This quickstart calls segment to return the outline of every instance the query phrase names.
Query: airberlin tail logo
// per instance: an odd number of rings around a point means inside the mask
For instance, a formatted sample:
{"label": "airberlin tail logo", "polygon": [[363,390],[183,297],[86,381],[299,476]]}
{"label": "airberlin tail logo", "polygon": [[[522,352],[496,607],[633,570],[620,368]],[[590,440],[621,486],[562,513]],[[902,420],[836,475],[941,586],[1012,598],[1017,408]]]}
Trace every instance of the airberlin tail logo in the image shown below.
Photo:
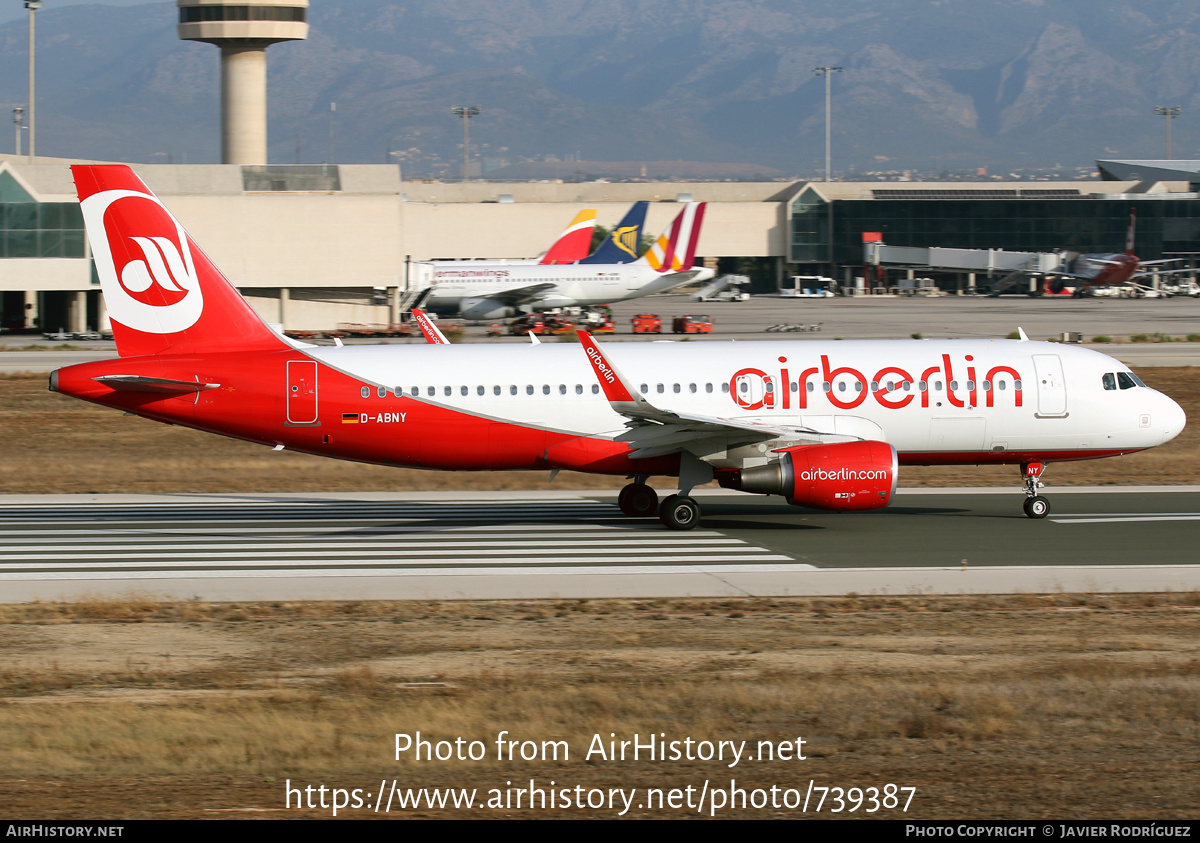
{"label": "airberlin tail logo", "polygon": [[195,325],[203,310],[203,298],[186,233],[160,202],[152,195],[128,190],[112,190],[91,195],[81,205],[106,305],[112,319],[135,330],[156,334],[172,334]]}

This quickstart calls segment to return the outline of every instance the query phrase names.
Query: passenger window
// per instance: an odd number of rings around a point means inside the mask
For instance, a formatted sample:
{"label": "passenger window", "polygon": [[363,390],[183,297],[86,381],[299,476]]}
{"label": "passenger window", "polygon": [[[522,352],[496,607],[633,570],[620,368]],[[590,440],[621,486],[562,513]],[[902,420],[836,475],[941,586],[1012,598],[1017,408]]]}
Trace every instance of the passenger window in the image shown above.
{"label": "passenger window", "polygon": [[987,392],[991,391],[992,387],[992,383],[988,380],[983,380],[982,385],[983,391]]}
{"label": "passenger window", "polygon": [[871,392],[878,392],[880,387],[879,382],[877,381],[871,381],[870,388]]}
{"label": "passenger window", "polygon": [[377,394],[379,398],[385,398],[387,395],[387,388],[384,386],[377,386]]}
{"label": "passenger window", "polygon": [[681,388],[680,384],[677,383],[673,385],[673,392],[677,394],[681,392]]}
{"label": "passenger window", "polygon": [[427,389],[427,395],[430,397],[434,397],[436,394],[436,387],[430,385]]}
{"label": "passenger window", "polygon": [[515,385],[510,385],[510,395],[516,396],[518,393],[518,387]]}
{"label": "passenger window", "polygon": [[1018,379],[1014,381],[1014,389],[1018,391],[1022,391],[1022,381]]}
{"label": "passenger window", "polygon": [[822,387],[823,391],[827,393],[831,392],[832,387],[829,382],[823,382]]}
{"label": "passenger window", "polygon": [[730,388],[728,382],[722,382],[721,389],[723,393],[730,393]]}
{"label": "passenger window", "polygon": [[411,395],[416,398],[419,394],[420,388],[416,386],[411,388]]}
{"label": "passenger window", "polygon": [[713,391],[713,387],[711,383],[706,383],[705,387],[706,393],[712,393]]}
{"label": "passenger window", "polygon": [[497,385],[493,387],[493,394],[497,396],[501,395],[502,389],[501,391],[501,386]]}
{"label": "passenger window", "polygon": [[534,393],[534,386],[532,385],[527,385],[526,388],[527,395],[533,395]]}
{"label": "passenger window", "polygon": [[575,389],[576,394],[579,395],[583,394],[583,386],[580,384],[576,384]]}
{"label": "passenger window", "polygon": [[1116,377],[1114,373],[1105,373],[1102,377],[1103,386],[1104,390],[1117,390]]}
{"label": "passenger window", "polygon": [[452,387],[448,386],[444,386],[444,395],[448,397],[452,395]]}
{"label": "passenger window", "polygon": [[592,394],[599,394],[600,390],[600,388],[598,384],[592,384],[591,390],[592,389]]}
{"label": "passenger window", "polygon": [[360,392],[361,398],[369,398],[371,393],[370,387],[366,386],[362,386]]}
{"label": "passenger window", "polygon": [[559,391],[561,395],[565,395],[567,392],[567,388],[565,384],[560,384],[559,387]]}
{"label": "passenger window", "polygon": [[469,390],[467,386],[464,385],[460,387],[460,393],[463,397],[464,396],[468,395]]}
{"label": "passenger window", "polygon": [[698,389],[697,385],[694,382],[689,385],[689,391],[693,394],[697,393]]}
{"label": "passenger window", "polygon": [[477,387],[477,395],[482,396],[485,394],[485,387],[481,385],[480,385],[478,386]]}
{"label": "passenger window", "polygon": [[544,384],[542,390],[544,395],[549,395],[551,390],[550,386],[548,384]]}
{"label": "passenger window", "polygon": [[924,392],[928,390],[928,385],[927,381],[922,380],[918,384],[919,391]]}
{"label": "passenger window", "polygon": [[646,384],[641,384],[640,386],[640,390],[642,394],[647,394],[648,392],[648,385]]}
{"label": "passenger window", "polygon": [[660,383],[656,386],[657,393],[661,394],[665,392],[664,385]]}

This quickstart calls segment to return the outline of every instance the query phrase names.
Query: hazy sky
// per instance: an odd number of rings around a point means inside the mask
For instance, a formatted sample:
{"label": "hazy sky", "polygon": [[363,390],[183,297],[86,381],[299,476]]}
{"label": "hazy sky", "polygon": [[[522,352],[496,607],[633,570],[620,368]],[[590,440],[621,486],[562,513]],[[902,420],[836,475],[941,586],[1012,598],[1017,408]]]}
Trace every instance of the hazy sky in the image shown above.
{"label": "hazy sky", "polygon": [[[144,5],[149,0],[44,0],[43,10],[85,4],[115,6]],[[25,8],[23,0],[0,0],[0,23],[4,23],[12,20],[26,17],[28,13]]]}

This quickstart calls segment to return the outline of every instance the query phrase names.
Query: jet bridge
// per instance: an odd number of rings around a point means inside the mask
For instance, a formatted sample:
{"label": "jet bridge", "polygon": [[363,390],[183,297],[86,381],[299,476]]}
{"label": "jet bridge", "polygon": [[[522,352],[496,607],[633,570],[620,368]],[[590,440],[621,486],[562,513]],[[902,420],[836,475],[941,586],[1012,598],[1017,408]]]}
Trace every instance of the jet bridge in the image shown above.
{"label": "jet bridge", "polygon": [[970,288],[974,289],[974,274],[981,272],[991,275],[1004,272],[1004,277],[992,286],[991,294],[996,295],[1014,286],[1023,279],[1031,279],[1036,275],[1051,274],[1063,270],[1071,255],[1065,252],[1044,253],[1008,251],[1001,249],[965,249],[934,247],[907,247],[889,246],[879,242],[864,242],[864,265],[877,267],[887,263],[913,268],[966,272],[972,275]]}

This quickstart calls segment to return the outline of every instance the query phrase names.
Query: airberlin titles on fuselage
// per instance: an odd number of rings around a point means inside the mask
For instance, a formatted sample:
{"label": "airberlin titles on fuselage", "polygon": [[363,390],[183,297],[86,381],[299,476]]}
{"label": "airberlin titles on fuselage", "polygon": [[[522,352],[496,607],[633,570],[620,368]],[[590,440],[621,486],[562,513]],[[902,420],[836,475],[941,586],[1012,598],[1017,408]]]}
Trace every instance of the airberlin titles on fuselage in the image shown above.
{"label": "airberlin titles on fuselage", "polygon": [[[802,368],[794,381],[791,368],[780,368],[777,377],[756,367],[746,367],[735,372],[728,382],[730,397],[737,406],[745,410],[778,409],[808,409],[810,395],[820,390],[834,407],[845,410],[858,408],[870,395],[884,409],[904,409],[920,394],[920,407],[929,408],[932,394],[936,397],[947,383],[946,399],[954,408],[979,407],[978,394],[982,386],[987,407],[994,406],[996,391],[1007,391],[1008,382],[997,377],[1006,374],[1012,381],[1015,407],[1023,407],[1023,379],[1018,370],[1008,365],[998,365],[988,368],[982,383],[978,381],[974,355],[964,355],[963,362],[966,374],[966,400],[957,396],[961,386],[954,376],[954,365],[949,354],[942,354],[940,363],[922,369],[918,379],[902,367],[886,366],[878,370],[869,381],[862,371],[850,366],[834,367],[828,355],[820,355],[820,366]],[[779,364],[789,364],[789,358],[778,357]],[[894,392],[904,392],[903,398],[891,398]],[[839,393],[851,392],[853,397],[841,398]],[[942,375],[945,380],[934,380],[936,375]],[[822,378],[818,383],[811,379],[815,376]]]}

